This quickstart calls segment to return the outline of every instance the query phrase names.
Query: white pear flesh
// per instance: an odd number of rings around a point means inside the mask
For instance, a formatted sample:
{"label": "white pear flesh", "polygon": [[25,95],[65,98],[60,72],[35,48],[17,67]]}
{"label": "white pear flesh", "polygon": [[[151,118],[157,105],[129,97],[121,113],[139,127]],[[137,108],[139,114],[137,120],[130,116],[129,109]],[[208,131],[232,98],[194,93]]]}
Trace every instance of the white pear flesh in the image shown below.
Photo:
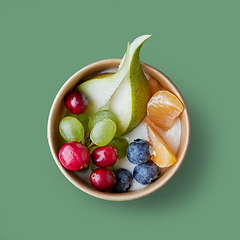
{"label": "white pear flesh", "polygon": [[[84,93],[87,97],[89,102],[89,106],[86,112],[87,116],[91,116],[97,112],[105,106],[108,102],[122,81],[128,70],[129,63],[128,63],[130,59],[126,58],[122,67],[118,72],[112,75],[105,77],[104,78],[100,76],[98,77],[94,77],[89,80],[86,81],[78,86],[77,89],[79,92]],[[129,55],[129,50],[128,53]]]}
{"label": "white pear flesh", "polygon": [[77,87],[77,90],[85,94],[88,98],[89,102],[89,106],[86,113],[89,117],[100,110],[110,110],[115,113],[117,120],[117,135],[122,135],[129,132],[137,126],[146,115],[146,107],[151,95],[149,84],[144,74],[140,65],[139,54],[141,46],[151,35],[144,35],[135,39],[129,47],[129,45],[120,65],[120,68],[117,73],[103,78],[101,76],[88,80]]}
{"label": "white pear flesh", "polygon": [[115,92],[111,99],[110,99],[108,108],[111,111],[116,115],[117,119],[117,133],[118,135],[122,135],[126,130],[129,125],[132,115],[132,93],[131,84],[129,80],[129,76],[126,76],[123,80],[120,85]]}

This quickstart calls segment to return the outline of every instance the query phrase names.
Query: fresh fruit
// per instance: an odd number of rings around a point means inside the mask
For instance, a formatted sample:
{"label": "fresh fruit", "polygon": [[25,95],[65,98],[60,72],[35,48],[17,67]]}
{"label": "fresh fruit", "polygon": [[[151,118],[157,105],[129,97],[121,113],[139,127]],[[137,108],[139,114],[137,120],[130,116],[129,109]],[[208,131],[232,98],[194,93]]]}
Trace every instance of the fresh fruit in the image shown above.
{"label": "fresh fruit", "polygon": [[86,167],[79,170],[76,170],[77,172],[82,173],[87,172],[89,170],[90,166],[90,160],[89,158],[89,162],[87,166]]}
{"label": "fresh fruit", "polygon": [[163,168],[168,167],[176,163],[177,159],[173,152],[168,145],[162,138],[156,130],[152,125],[150,122],[146,123],[147,133],[147,135],[153,149],[153,153],[151,157],[154,162],[160,167]]}
{"label": "fresh fruit", "polygon": [[158,81],[152,78],[149,78],[148,80],[150,87],[151,91],[151,95],[153,95],[157,92],[161,90],[162,90],[162,88],[160,84],[159,85]]}
{"label": "fresh fruit", "polygon": [[147,105],[147,115],[150,121],[154,123],[157,126],[163,129],[163,130],[167,130],[171,128],[173,124],[174,119],[178,116],[180,115],[183,110],[183,105],[177,97],[173,94],[168,91],[164,90],[156,92],[153,96],[152,96]]}
{"label": "fresh fruit", "polygon": [[118,154],[118,158],[121,159],[125,157],[126,157],[127,149],[129,145],[129,144],[124,138],[118,137],[114,137],[112,141],[108,144],[112,146],[117,149]]}
{"label": "fresh fruit", "polygon": [[[141,184],[148,184],[157,180],[161,176],[160,167],[166,167],[170,166],[176,162],[176,158],[166,142],[162,139],[160,133],[168,141],[164,134],[171,134],[179,119],[173,120],[182,112],[183,107],[180,101],[173,95],[169,92],[163,90],[162,86],[154,79],[148,75],[145,76],[141,68],[139,54],[142,45],[151,35],[145,35],[138,38],[130,45],[128,44],[126,52],[116,73],[100,74],[90,78],[77,87],[77,91],[73,91],[65,96],[64,102],[68,110],[64,109],[62,115],[69,116],[62,120],[59,126],[59,130],[64,139],[71,142],[62,147],[59,152],[59,158],[65,168],[75,171],[88,171],[82,175],[89,175],[92,168],[92,173],[90,177],[90,182],[97,190],[104,191],[111,191],[119,193],[126,192],[131,186],[133,178]],[[70,144],[79,144],[81,138],[81,143],[87,146],[81,150]],[[147,135],[149,142],[145,140],[146,134],[144,122],[147,124]],[[134,183],[130,190],[134,190],[139,187]],[[169,131],[165,131],[172,126],[171,120],[175,124]],[[135,139],[130,145],[125,139],[129,141]],[[132,173],[133,164],[137,165],[133,170],[133,176]],[[80,95],[83,103],[79,103]],[[117,160],[126,157],[128,157],[117,162]],[[122,137],[119,136],[130,133]],[[115,168],[120,168],[115,172]],[[143,123],[139,124],[143,119]],[[131,132],[135,127],[135,131]],[[70,141],[74,138],[74,142]],[[86,155],[86,148],[88,152]]]}
{"label": "fresh fruit", "polygon": [[95,145],[90,147],[89,148],[88,150],[90,155],[91,155],[93,151],[97,148],[99,147]]}
{"label": "fresh fruit", "polygon": [[108,110],[101,110],[103,111],[99,111],[89,118],[88,128],[91,130],[97,122],[98,122],[103,119],[111,119],[115,124],[117,120],[115,114],[112,112]]}
{"label": "fresh fruit", "polygon": [[85,113],[79,114],[74,114],[69,111],[66,113],[66,116],[70,116],[75,118],[79,120],[83,126],[86,133],[87,130],[88,132],[88,124],[89,120],[87,115]]}
{"label": "fresh fruit", "polygon": [[116,170],[114,165],[111,166],[106,168],[112,171],[113,172],[117,171]]}
{"label": "fresh fruit", "polygon": [[129,144],[127,151],[127,157],[130,162],[134,164],[137,164],[144,163],[150,160],[151,157],[150,152],[150,144],[148,141],[141,139],[135,139],[134,141]]}
{"label": "fresh fruit", "polygon": [[[92,161],[90,157],[90,166],[92,171],[93,171],[98,168],[100,167],[97,167]],[[112,171],[113,172],[117,171],[116,170],[114,165],[113,165],[109,167],[105,167],[108,169]]]}
{"label": "fresh fruit", "polygon": [[87,166],[89,162],[89,153],[86,147],[80,143],[78,142],[71,142],[64,144],[60,149],[58,155],[60,161],[63,166],[67,169],[72,171],[76,171],[84,168],[87,167]]}
{"label": "fresh fruit", "polygon": [[63,118],[60,122],[59,126],[59,130],[60,134],[65,141],[68,142],[74,141],[81,142],[84,137],[84,130],[83,126],[76,118],[68,116],[68,117]]}
{"label": "fresh fruit", "polygon": [[126,53],[122,61],[122,63],[118,72],[112,75],[88,80],[77,87],[79,91],[85,93],[89,100],[89,107],[86,113],[91,116],[100,110],[111,110],[117,116],[117,135],[122,135],[129,132],[137,126],[146,115],[146,106],[149,99],[150,99],[151,93],[149,84],[144,74],[140,65],[139,56],[140,49],[142,45],[151,35],[144,35],[134,40],[134,41],[130,46],[128,45]]}
{"label": "fresh fruit", "polygon": [[125,192],[130,188],[133,178],[130,172],[126,169],[121,168],[116,171],[115,172],[115,173],[117,180],[115,185],[113,189],[113,191],[118,193]]}
{"label": "fresh fruit", "polygon": [[103,192],[112,190],[112,189],[116,183],[116,177],[114,173],[110,170],[106,168],[97,168],[91,173],[90,178],[90,182],[94,188],[95,188],[100,191],[104,191]]}
{"label": "fresh fruit", "polygon": [[80,114],[86,111],[88,107],[88,100],[85,94],[83,94],[78,91],[71,91],[65,96],[64,101],[66,108],[70,110],[71,113],[76,114]]}
{"label": "fresh fruit", "polygon": [[96,123],[90,133],[90,138],[93,143],[99,146],[104,146],[108,144],[113,138],[115,136],[116,130],[116,125],[112,120],[108,119],[103,119]]}
{"label": "fresh fruit", "polygon": [[92,161],[96,166],[101,167],[109,167],[113,165],[117,162],[118,156],[117,150],[113,147],[109,145],[108,145],[106,146],[105,146],[97,148],[92,152],[91,157]]}
{"label": "fresh fruit", "polygon": [[142,184],[148,184],[153,182],[157,180],[159,177],[161,173],[159,167],[152,161],[148,161],[150,162],[142,163],[140,164],[135,167],[133,171],[133,178],[138,182]]}

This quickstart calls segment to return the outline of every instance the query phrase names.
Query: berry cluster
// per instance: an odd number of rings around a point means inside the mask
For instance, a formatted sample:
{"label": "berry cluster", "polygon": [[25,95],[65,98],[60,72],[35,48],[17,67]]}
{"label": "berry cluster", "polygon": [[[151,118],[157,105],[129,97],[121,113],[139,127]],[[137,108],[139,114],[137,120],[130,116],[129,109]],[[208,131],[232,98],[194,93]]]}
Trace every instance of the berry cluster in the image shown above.
{"label": "berry cluster", "polygon": [[142,184],[148,184],[153,182],[157,180],[159,177],[161,173],[159,167],[152,161],[151,160],[150,148],[150,144],[148,141],[140,139],[136,139],[131,143],[130,144],[127,150],[127,156],[130,162],[136,165],[138,165],[134,168],[133,173],[133,178],[138,182]]}
{"label": "berry cluster", "polygon": [[[60,148],[58,156],[60,161],[65,168],[72,171],[76,171],[88,169],[90,165],[92,172],[90,176],[90,182],[97,190],[104,191],[109,191],[122,192],[127,190],[130,186],[132,179],[130,172],[124,168],[124,173],[115,172],[114,164],[116,163],[118,159],[125,157],[128,146],[128,142],[123,138],[115,136],[116,130],[116,118],[115,114],[108,110],[101,110],[89,118],[85,113],[89,104],[86,96],[78,91],[73,90],[65,96],[64,101],[65,107],[68,109],[67,116],[60,121],[59,128],[60,135],[66,143]],[[123,180],[123,175],[127,173],[129,180],[128,186],[121,187]]]}
{"label": "berry cluster", "polygon": [[[60,161],[65,168],[72,171],[76,171],[88,169],[90,165],[92,172],[90,176],[90,182],[94,188],[100,191],[126,192],[131,186],[133,179],[142,184],[148,184],[156,180],[160,175],[160,169],[151,161],[150,148],[150,143],[145,140],[139,139],[134,140],[129,146],[127,141],[123,138],[115,136],[116,130],[116,116],[110,110],[101,110],[89,118],[84,112],[88,109],[88,100],[85,95],[77,91],[72,91],[66,95],[64,101],[65,105],[69,112],[60,122],[59,127],[60,136],[67,142],[60,148],[58,156]],[[114,165],[117,160],[127,156],[131,163],[137,165],[134,169],[132,174],[126,169],[121,168],[115,171]]]}

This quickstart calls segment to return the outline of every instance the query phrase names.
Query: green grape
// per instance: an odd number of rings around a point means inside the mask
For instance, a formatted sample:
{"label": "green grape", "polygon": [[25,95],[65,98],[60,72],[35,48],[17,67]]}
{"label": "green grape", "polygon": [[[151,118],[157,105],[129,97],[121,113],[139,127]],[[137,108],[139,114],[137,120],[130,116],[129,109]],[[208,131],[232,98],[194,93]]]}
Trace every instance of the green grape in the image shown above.
{"label": "green grape", "polygon": [[89,160],[91,169],[93,171],[98,168],[92,161],[90,158],[90,162]]}
{"label": "green grape", "polygon": [[82,124],[84,128],[85,132],[89,131],[88,130],[88,124],[89,120],[87,115],[85,113],[79,114],[74,114],[72,113],[68,110],[66,115],[69,116],[73,117],[79,120]]}
{"label": "green grape", "polygon": [[88,131],[88,120],[89,122],[88,116],[84,113],[82,114],[76,115],[77,119],[81,122],[84,128],[85,132]]}
{"label": "green grape", "polygon": [[112,171],[115,172],[115,170],[116,170],[114,165],[113,165],[109,167],[107,167],[107,168]]}
{"label": "green grape", "polygon": [[60,122],[59,126],[59,130],[60,134],[65,141],[68,142],[75,141],[79,142],[83,140],[84,136],[84,130],[83,126],[80,121],[73,117],[68,116],[68,117],[63,118]]}
{"label": "green grape", "polygon": [[99,147],[97,146],[93,146],[88,149],[90,155],[91,155],[93,151],[97,148]]}
{"label": "green grape", "polygon": [[81,142],[81,144],[86,145],[86,139],[84,137]]}
{"label": "green grape", "polygon": [[120,159],[126,157],[126,154],[129,143],[123,138],[119,137],[114,137],[110,143],[107,145],[110,145],[117,149],[118,155],[118,159]]}
{"label": "green grape", "polygon": [[115,135],[117,129],[116,125],[112,120],[108,119],[102,119],[94,125],[94,126],[90,133],[90,138],[93,143],[98,146],[104,146],[108,144],[113,138]]}
{"label": "green grape", "polygon": [[116,117],[114,113],[108,110],[102,110],[100,111],[99,111],[89,118],[88,127],[91,130],[97,122],[98,122],[103,119],[111,119],[116,125],[116,121],[117,121]]}

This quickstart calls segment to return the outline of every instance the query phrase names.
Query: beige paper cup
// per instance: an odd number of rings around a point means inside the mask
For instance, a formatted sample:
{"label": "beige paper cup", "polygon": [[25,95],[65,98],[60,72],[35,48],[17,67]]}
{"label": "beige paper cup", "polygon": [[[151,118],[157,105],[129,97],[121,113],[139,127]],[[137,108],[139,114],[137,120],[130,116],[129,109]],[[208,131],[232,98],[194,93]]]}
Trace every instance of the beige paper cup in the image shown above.
{"label": "beige paper cup", "polygon": [[58,158],[58,152],[60,148],[60,137],[58,128],[64,106],[63,101],[64,96],[76,86],[82,82],[87,78],[109,69],[117,68],[121,61],[121,59],[107,59],[89,65],[83,68],[70,77],[61,88],[55,98],[51,108],[48,120],[47,134],[49,145],[52,155],[58,167],[67,179],[79,189],[86,193],[98,198],[115,201],[124,201],[136,199],[150,194],[159,189],[169,181],[179,169],[186,155],[188,149],[190,138],[190,120],[186,104],[181,94],[177,88],[169,78],[161,72],[148,64],[141,62],[142,69],[146,75],[155,79],[167,90],[173,93],[180,99],[184,106],[184,111],[180,114],[181,126],[181,139],[179,148],[177,154],[176,153],[177,160],[176,164],[168,168],[157,181],[142,189],[121,193],[101,192],[95,189],[88,183],[79,178],[75,173],[64,168],[61,164]]}

